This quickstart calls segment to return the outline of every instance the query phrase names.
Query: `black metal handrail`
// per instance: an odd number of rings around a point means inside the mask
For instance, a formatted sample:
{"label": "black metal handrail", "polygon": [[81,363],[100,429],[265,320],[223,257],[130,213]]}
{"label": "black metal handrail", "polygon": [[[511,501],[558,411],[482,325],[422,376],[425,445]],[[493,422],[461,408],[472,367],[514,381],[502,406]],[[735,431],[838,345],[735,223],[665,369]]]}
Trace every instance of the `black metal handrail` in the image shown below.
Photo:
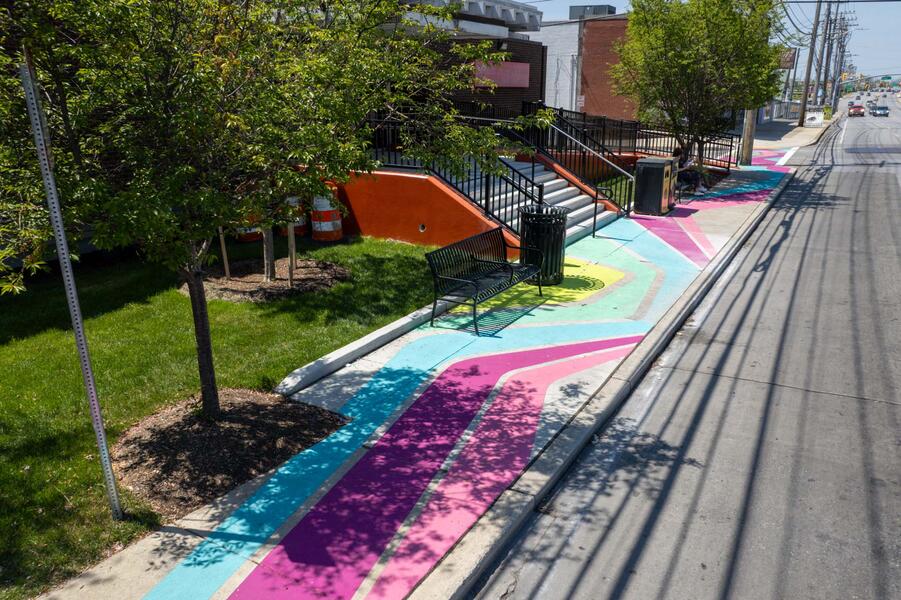
{"label": "black metal handrail", "polygon": [[[740,146],[737,141],[740,136],[729,133],[722,134],[706,136],[702,141],[704,158],[702,162],[706,165],[719,167],[728,170],[739,163],[737,153]],[[644,154],[662,156],[672,156],[674,151],[680,145],[672,132],[662,128],[642,127],[639,132],[639,136],[636,146],[636,151]],[[696,146],[691,148],[689,154],[694,160],[698,160],[700,149]]]}
{"label": "black metal handrail", "polygon": [[595,191],[595,207],[601,199],[608,200],[618,207],[620,214],[627,214],[631,213],[634,185],[634,175],[627,170],[626,165],[618,164],[618,160],[612,152],[605,156],[599,151],[588,146],[574,135],[555,125],[551,125],[545,129],[531,128],[526,132],[527,138],[538,151],[571,173],[586,186]]}
{"label": "black metal handrail", "polygon": [[[674,133],[665,127],[648,125],[638,121],[591,115],[585,113],[558,108],[554,108],[558,125],[568,124],[582,131],[585,135],[583,142],[597,150],[602,147],[607,151],[617,155],[629,153],[663,156],[671,156],[679,144]],[[719,167],[728,170],[738,164],[738,155],[740,136],[732,133],[724,132],[719,134],[706,136],[702,139],[704,158],[704,164]],[[540,108],[548,108],[540,102],[524,102],[523,107],[523,114],[532,114]],[[699,148],[695,146],[689,149],[689,156],[698,161]]]}
{"label": "black metal handrail", "polygon": [[[634,187],[634,175],[618,164],[585,144],[555,125],[544,128],[533,126],[522,129],[513,125],[513,121],[479,117],[467,119],[478,125],[491,124],[498,132],[514,141],[531,148],[570,172],[584,185],[594,191],[592,236],[594,236],[597,222],[597,209],[602,199],[614,203],[620,216],[628,215],[632,211]],[[616,157],[610,152],[611,158]]]}
{"label": "black metal handrail", "polygon": [[481,208],[486,215],[517,234],[519,222],[518,208],[525,204],[544,204],[544,184],[534,181],[534,165],[531,177],[520,171],[499,156],[492,156],[482,162],[471,156],[465,158],[460,164],[447,165],[434,162],[426,164],[404,154],[401,133],[403,124],[397,121],[372,119],[370,123],[373,130],[373,150],[375,158],[385,167],[423,170],[437,177],[471,202]]}

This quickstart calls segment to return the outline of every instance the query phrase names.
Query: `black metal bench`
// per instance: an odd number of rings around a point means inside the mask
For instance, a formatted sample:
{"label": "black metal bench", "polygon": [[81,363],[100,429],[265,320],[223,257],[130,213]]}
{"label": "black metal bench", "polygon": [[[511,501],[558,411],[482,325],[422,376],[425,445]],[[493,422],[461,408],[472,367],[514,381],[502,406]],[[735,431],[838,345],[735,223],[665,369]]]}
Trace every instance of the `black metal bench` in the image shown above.
{"label": "black metal bench", "polygon": [[[479,335],[476,308],[478,304],[495,296],[517,284],[539,274],[543,255],[539,249],[530,247],[526,248],[509,244],[504,237],[501,227],[467,238],[426,254],[427,260],[433,276],[435,297],[432,309],[431,322],[433,326],[438,299],[467,306],[471,303],[475,333]],[[538,257],[539,265],[516,263],[510,262],[507,257],[507,248],[519,249],[521,256],[524,249]],[[539,276],[538,279],[539,295],[543,295]]]}

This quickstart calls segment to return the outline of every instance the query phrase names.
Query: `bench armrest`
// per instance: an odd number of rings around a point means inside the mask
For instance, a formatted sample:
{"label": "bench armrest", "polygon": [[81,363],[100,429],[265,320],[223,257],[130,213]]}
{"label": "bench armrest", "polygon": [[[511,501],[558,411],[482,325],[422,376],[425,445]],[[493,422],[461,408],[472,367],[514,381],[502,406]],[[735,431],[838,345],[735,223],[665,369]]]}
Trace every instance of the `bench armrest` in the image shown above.
{"label": "bench armrest", "polygon": [[477,291],[481,288],[474,282],[469,280],[448,276],[438,275],[434,276],[438,279],[442,279],[447,280],[459,282],[473,287]]}
{"label": "bench armrest", "polygon": [[509,244],[505,239],[505,245],[509,248],[520,250],[520,260],[522,259],[522,250],[529,250],[534,251],[538,253],[540,258],[540,264],[543,264],[544,255],[542,250],[534,246],[519,245]]}
{"label": "bench armrest", "polygon": [[487,259],[480,259],[473,256],[472,258],[477,262],[487,263],[490,264],[494,264],[508,268],[512,269],[511,263],[504,261],[498,261]]}

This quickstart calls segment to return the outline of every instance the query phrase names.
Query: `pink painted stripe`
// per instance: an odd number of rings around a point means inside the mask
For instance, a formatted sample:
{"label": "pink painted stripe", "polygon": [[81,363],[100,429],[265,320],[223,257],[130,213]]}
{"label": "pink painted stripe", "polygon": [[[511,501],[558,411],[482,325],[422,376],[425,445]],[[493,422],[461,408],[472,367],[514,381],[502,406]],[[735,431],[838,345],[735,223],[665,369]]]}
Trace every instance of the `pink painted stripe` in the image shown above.
{"label": "pink painted stripe", "polygon": [[630,336],[467,359],[453,364],[440,375],[379,440],[285,537],[232,594],[233,599],[257,599],[350,598],[374,564],[502,375],[508,371],[641,341],[641,336]]}
{"label": "pink painted stripe", "polygon": [[701,248],[707,256],[708,260],[716,254],[716,250],[710,241],[694,219],[690,216],[677,219],[678,223],[686,232]]}
{"label": "pink painted stripe", "polygon": [[677,217],[660,217],[636,216],[632,219],[637,222],[653,233],[697,265],[702,268],[709,262],[708,258],[697,244],[682,229],[676,222]]}
{"label": "pink painted stripe", "polygon": [[567,376],[626,356],[635,345],[629,345],[563,362],[528,370],[510,378],[483,417],[466,446],[392,556],[367,598],[384,600],[404,598],[454,544],[484,513],[496,499],[521,473],[528,463],[548,387],[555,381]]}

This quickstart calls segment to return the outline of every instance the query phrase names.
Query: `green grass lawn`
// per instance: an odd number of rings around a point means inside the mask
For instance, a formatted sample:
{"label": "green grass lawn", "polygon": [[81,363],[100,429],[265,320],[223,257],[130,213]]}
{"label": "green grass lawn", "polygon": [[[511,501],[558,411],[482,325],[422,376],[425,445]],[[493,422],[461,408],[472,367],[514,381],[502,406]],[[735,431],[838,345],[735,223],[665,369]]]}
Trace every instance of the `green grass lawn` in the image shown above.
{"label": "green grass lawn", "polygon": [[[126,494],[124,500],[131,519],[116,523],[110,518],[61,281],[58,274],[48,274],[31,283],[25,295],[0,298],[0,540],[0,599],[26,598],[78,572],[159,524],[156,515]],[[299,243],[301,256],[336,262],[352,270],[352,279],[328,290],[261,305],[210,300],[209,310],[219,386],[269,389],[289,372],[431,301],[431,281],[421,247],[363,238],[346,244],[322,247]],[[199,390],[189,299],[176,291],[176,276],[162,268],[131,258],[100,261],[88,258],[75,269],[99,393],[111,442],[128,427],[163,406],[183,399]],[[231,259],[260,255],[260,244],[233,246]],[[281,239],[280,257],[287,254]]]}

